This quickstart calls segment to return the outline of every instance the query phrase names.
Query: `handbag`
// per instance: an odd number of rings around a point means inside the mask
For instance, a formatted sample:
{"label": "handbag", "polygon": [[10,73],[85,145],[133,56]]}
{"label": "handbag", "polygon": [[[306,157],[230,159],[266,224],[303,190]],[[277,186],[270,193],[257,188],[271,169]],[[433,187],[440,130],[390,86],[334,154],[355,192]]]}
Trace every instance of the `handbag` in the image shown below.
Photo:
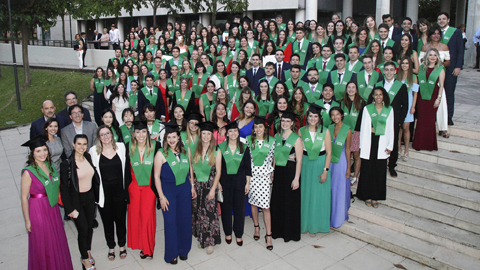
{"label": "handbag", "polygon": [[221,203],[223,203],[224,199],[222,191],[219,189],[217,189],[217,194],[216,198],[217,196],[217,201]]}

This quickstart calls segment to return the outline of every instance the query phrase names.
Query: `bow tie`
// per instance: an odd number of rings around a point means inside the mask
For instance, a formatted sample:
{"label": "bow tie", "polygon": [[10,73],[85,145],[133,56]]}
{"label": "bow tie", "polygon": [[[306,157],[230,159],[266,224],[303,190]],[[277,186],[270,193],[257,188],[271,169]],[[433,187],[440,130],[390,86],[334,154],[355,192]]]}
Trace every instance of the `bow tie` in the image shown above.
{"label": "bow tie", "polygon": [[324,104],[328,104],[331,105],[332,103],[332,101],[326,102],[328,101],[324,101]]}
{"label": "bow tie", "polygon": [[233,52],[237,49],[234,48],[229,50],[233,51],[231,52]]}

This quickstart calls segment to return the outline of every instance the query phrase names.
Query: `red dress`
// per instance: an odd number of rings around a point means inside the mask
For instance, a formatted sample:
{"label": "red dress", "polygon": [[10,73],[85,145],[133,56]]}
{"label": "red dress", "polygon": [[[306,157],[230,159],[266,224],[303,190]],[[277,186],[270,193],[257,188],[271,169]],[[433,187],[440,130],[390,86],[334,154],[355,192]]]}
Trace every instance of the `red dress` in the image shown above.
{"label": "red dress", "polygon": [[159,84],[159,88],[161,92],[162,97],[164,102],[165,108],[165,121],[168,122],[169,120],[169,110],[168,112],[169,104],[167,102],[167,97],[168,93],[167,92],[167,87],[163,88],[161,84]]}
{"label": "red dress", "polygon": [[[421,94],[421,88],[418,94],[416,106],[417,118],[417,122],[412,147],[417,150],[438,150],[437,144],[436,129],[435,125],[437,108],[434,108],[434,104],[439,92],[438,79],[437,79],[435,87],[432,96],[431,100],[426,100],[422,99]],[[427,80],[434,68],[428,68],[426,74]]]}

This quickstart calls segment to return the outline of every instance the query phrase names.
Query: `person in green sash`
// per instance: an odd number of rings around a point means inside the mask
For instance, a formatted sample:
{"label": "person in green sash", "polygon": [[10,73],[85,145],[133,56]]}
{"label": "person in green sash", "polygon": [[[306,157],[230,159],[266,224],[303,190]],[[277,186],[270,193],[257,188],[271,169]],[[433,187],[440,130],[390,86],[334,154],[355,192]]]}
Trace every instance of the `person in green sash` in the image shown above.
{"label": "person in green sash", "polygon": [[370,40],[375,40],[373,39],[379,40],[380,38],[377,29],[377,25],[374,17],[372,16],[367,16],[364,21],[364,23],[363,27],[368,30],[368,32]]}
{"label": "person in green sash", "polygon": [[135,115],[133,109],[129,108],[127,108],[123,110],[122,114],[122,118],[125,124],[119,127],[123,138],[123,141],[125,144],[130,143],[132,135],[133,135],[133,122]]}
{"label": "person in green sash", "polygon": [[398,68],[399,65],[398,62],[394,61],[394,50],[392,47],[388,46],[383,49],[383,61],[381,64],[377,65],[377,67],[380,71],[380,73],[383,73],[384,69],[386,63],[392,62],[394,63],[396,68]]}
{"label": "person in green sash", "polygon": [[351,166],[350,150],[352,133],[352,128],[343,122],[344,116],[344,111],[339,107],[332,107],[329,113],[329,115],[333,123],[329,128],[332,144],[332,154],[330,167],[331,171],[331,217],[330,226],[334,228],[339,228],[348,218],[348,211],[350,206],[351,192],[350,186]]}
{"label": "person in green sash", "polygon": [[426,150],[430,151],[434,150],[438,150],[435,123],[437,110],[440,104],[442,96],[442,91],[439,90],[444,88],[445,75],[445,71],[440,59],[438,50],[434,48],[427,50],[425,59],[418,76],[419,84],[419,89],[416,107],[417,117],[417,122],[412,147],[417,150]]}
{"label": "person in green sash", "polygon": [[308,40],[304,38],[305,34],[305,29],[303,28],[296,28],[295,31],[297,40],[294,42],[292,48],[292,52],[298,54],[300,57],[300,64],[299,64],[304,70],[306,67],[307,63],[311,56],[312,52],[312,43]]}
{"label": "person in green sash", "polygon": [[229,123],[228,112],[229,111],[227,105],[224,103],[217,103],[213,109],[212,112],[212,122],[216,124],[218,128],[218,129],[214,130],[214,136],[216,145],[223,143],[226,139],[226,131],[224,127],[225,125]]}
{"label": "person in green sash", "polygon": [[209,75],[206,68],[202,62],[197,62],[195,66],[194,74],[192,74],[190,81],[190,87],[192,92],[194,92],[195,96],[195,104],[198,104],[200,99],[201,95],[207,91],[206,86],[207,82],[209,79]]}
{"label": "person in green sash", "polygon": [[285,30],[287,35],[287,39],[292,45],[296,39],[295,26],[295,24],[293,20],[288,20],[287,25]]}
{"label": "person in green sash", "polygon": [[348,54],[349,60],[346,64],[346,69],[353,72],[354,73],[358,73],[363,67],[363,63],[358,59],[359,57],[359,48],[356,46],[350,46],[348,49]]}
{"label": "person in green sash", "polygon": [[430,23],[424,18],[419,18],[417,22],[418,34],[418,44],[416,50],[419,55],[422,50],[422,47],[428,43],[429,39],[430,39],[428,35],[430,28]]}
{"label": "person in green sash", "polygon": [[112,109],[106,109],[102,112],[101,117],[102,120],[101,125],[105,125],[111,128],[113,133],[113,137],[116,143],[117,142],[123,142],[123,138],[121,130],[120,130],[118,122]]}
{"label": "person in green sash", "polygon": [[343,99],[345,92],[347,83],[351,81],[356,81],[356,74],[351,71],[347,70],[345,66],[346,62],[345,53],[339,53],[334,56],[335,62],[337,69],[330,72],[329,73],[327,78],[327,82],[333,84],[334,88],[334,98],[338,103]]}
{"label": "person in green sash", "polygon": [[195,110],[195,94],[190,90],[188,88],[190,82],[190,78],[189,78],[184,77],[180,78],[180,89],[176,91],[173,95],[172,101],[172,105],[173,107],[178,104],[182,105],[187,113],[191,112]]}
{"label": "person in green sash", "polygon": [[215,104],[216,97],[216,93],[214,93],[216,86],[215,88],[215,83],[212,81],[208,81],[206,85],[207,90],[208,91],[200,96],[199,105],[200,112],[203,116],[203,117],[206,121],[210,121],[211,117],[211,112]]}
{"label": "person in green sash", "polygon": [[182,105],[178,104],[172,108],[172,116],[169,122],[174,123],[176,123],[179,127],[181,132],[182,132],[186,131],[187,123],[185,110]]}
{"label": "person in green sash", "polygon": [[141,119],[146,121],[147,123],[147,127],[150,135],[151,135],[150,139],[161,142],[161,138],[163,137],[164,129],[163,125],[160,120],[156,119],[157,114],[156,107],[151,104],[148,104],[144,106],[143,111],[143,115]]}
{"label": "person in green sash", "polygon": [[372,40],[370,43],[370,45],[366,51],[366,54],[371,55],[373,60],[373,64],[375,68],[376,67],[379,66],[383,61],[383,52],[380,41],[376,40]]}
{"label": "person in green sash", "polygon": [[374,70],[373,61],[373,57],[370,55],[365,55],[362,59],[364,69],[357,73],[357,83],[360,96],[365,100],[369,100],[368,99],[375,85],[384,80],[383,75],[378,72]]}
{"label": "person in green sash", "polygon": [[185,131],[181,131],[181,137],[184,145],[192,151],[190,152],[194,152],[195,149],[197,144],[198,144],[200,133],[199,129],[199,125],[202,121],[202,116],[200,113],[196,112],[192,112],[185,117],[186,119],[186,127]]}
{"label": "person in green sash", "polygon": [[[274,91],[271,91],[271,96],[273,100],[275,100],[280,96],[284,96],[289,100],[292,98],[290,94],[293,94],[293,88],[291,93],[290,92],[290,90],[286,84],[287,83],[285,83],[281,81],[278,81],[270,88]],[[269,82],[273,84],[273,80]],[[266,79],[261,79],[264,80],[268,80]]]}
{"label": "person in green sash", "polygon": [[325,27],[320,23],[318,23],[316,27],[315,32],[312,36],[311,41],[313,43],[317,43],[321,45],[323,45],[327,44],[327,39]]}
{"label": "person in green sash", "polygon": [[307,69],[311,68],[312,67],[316,67],[317,63],[317,62],[322,60],[322,56],[321,52],[322,48],[320,44],[321,43],[315,42],[313,43],[312,44],[312,54],[311,59],[308,60],[307,65]]}
{"label": "person in green sash", "polygon": [[176,91],[180,89],[180,76],[178,76],[179,71],[177,66],[172,66],[171,69],[171,75],[169,79],[167,81],[167,92],[169,96],[169,97],[173,96]]}
{"label": "person in green sash", "polygon": [[330,130],[323,126],[322,115],[324,108],[315,104],[311,104],[307,112],[307,116],[306,125],[299,130],[298,132],[303,142],[303,152],[301,176],[301,233],[309,232],[312,236],[319,232],[326,233],[330,231],[331,184],[331,175],[329,171],[331,156],[331,141]]}
{"label": "person in green sash", "polygon": [[365,105],[365,101],[361,97],[358,92],[358,88],[356,82],[349,82],[346,87],[345,95],[341,103],[341,107],[344,113],[344,117],[343,122],[350,127],[352,134],[350,149],[351,153],[353,153],[354,165],[354,174],[351,178],[351,184],[353,185],[358,179],[360,172],[361,165],[360,150],[360,127],[362,116],[363,109]]}
{"label": "person in green sash", "polygon": [[223,85],[221,86],[229,92],[230,99],[233,99],[236,93],[239,92],[238,90],[240,74],[240,66],[239,62],[235,61],[233,61],[231,67],[231,74],[227,75]]}
{"label": "person in green sash", "polygon": [[258,115],[265,117],[265,116],[273,110],[274,102],[270,95],[268,80],[264,79],[259,82],[259,93],[255,99],[258,106]]}
{"label": "person in green sash", "polygon": [[273,137],[274,136],[281,130],[280,124],[280,120],[282,115],[284,111],[290,109],[290,106],[286,97],[282,96],[279,96],[275,102],[272,112],[267,114],[267,118],[269,123],[271,123],[269,129],[269,135]]}
{"label": "person in green sash", "polygon": [[[58,204],[60,179],[57,170],[53,164],[45,136],[39,135],[21,145],[29,148],[30,152],[28,156],[27,165],[21,172],[21,206],[25,223],[25,227],[28,233],[28,269],[60,269],[73,270],[72,262],[65,232]],[[84,264],[89,267],[92,267],[87,253]],[[65,209],[67,214],[71,213],[74,209]]]}
{"label": "person in green sash", "polygon": [[412,43],[412,39],[410,35],[411,34],[403,34],[401,37],[400,41],[400,45],[397,50],[396,55],[396,59],[399,59],[396,61],[400,61],[401,60],[403,56],[407,56],[411,57],[413,65],[413,73],[418,75],[420,68],[418,53],[414,50]]}
{"label": "person in green sash", "polygon": [[218,210],[217,191],[221,174],[222,156],[220,149],[216,150],[215,140],[213,136],[214,129],[218,128],[213,122],[204,122],[199,124],[201,141],[197,146],[194,151],[192,159],[192,163],[195,174],[195,188],[197,193],[197,197],[192,203],[193,236],[197,238],[199,248],[206,248],[206,253],[210,254],[214,252],[214,246],[221,244],[220,230],[220,226]]}
{"label": "person in green sash", "polygon": [[360,53],[359,59],[363,59],[363,57],[370,43],[371,39],[368,34],[368,30],[364,28],[359,28],[356,35],[355,40],[355,42],[350,44],[350,46],[357,46],[359,49],[359,55]]}
{"label": "person in green sash", "polygon": [[289,103],[289,105],[292,109],[295,114],[299,117],[299,121],[297,123],[297,129],[304,126],[305,124],[306,117],[306,113],[309,107],[309,104],[307,103],[307,99],[305,95],[304,91],[302,87],[296,87],[292,92],[292,97]]}
{"label": "person in green sash", "polygon": [[139,81],[135,80],[133,80],[130,85],[130,86],[131,91],[127,93],[129,98],[128,100],[129,102],[129,106],[135,113],[136,116],[138,113],[138,90],[140,85]]}
{"label": "person in green sash", "polygon": [[95,261],[91,254],[94,218],[96,210],[95,203],[99,203],[99,190],[100,182],[99,177],[92,162],[91,156],[87,153],[88,137],[84,134],[76,134],[72,142],[73,150],[69,158],[63,161],[60,167],[60,186],[61,196],[65,210],[69,217],[73,218],[78,232],[78,244],[81,256],[83,267],[90,269],[95,269],[94,265]]}
{"label": "person in green sash", "polygon": [[156,153],[154,163],[154,170],[155,186],[159,196],[160,204],[163,214],[164,219],[165,253],[164,258],[165,262],[176,265],[178,256],[181,260],[187,260],[192,242],[192,200],[197,197],[194,180],[193,168],[191,162],[191,152],[189,148],[185,149],[178,126],[173,123],[165,123],[165,135],[163,138],[163,149]]}
{"label": "person in green sash", "polygon": [[[232,230],[235,235],[237,245],[242,247],[243,241],[242,237],[244,232],[246,196],[249,192],[250,184],[250,179],[252,174],[251,169],[250,149],[240,141],[239,130],[236,122],[231,122],[224,127],[226,131],[226,141],[217,146],[222,153],[222,163],[220,183],[219,187],[223,194],[224,201],[221,203],[222,223],[225,236],[225,242],[229,245],[232,241]],[[232,210],[233,212],[233,227],[232,224]]]}
{"label": "person in green sash", "polygon": [[283,111],[280,122],[281,129],[275,136],[275,151],[274,149],[275,162],[273,186],[271,198],[272,234],[273,239],[282,238],[285,242],[294,241],[299,241],[301,237],[301,207],[300,174],[302,166],[302,152],[303,146],[301,138],[296,133],[296,124],[295,126],[296,117],[294,113],[290,111]]}
{"label": "person in green sash", "polygon": [[104,69],[100,67],[96,69],[96,70],[92,79],[90,83],[90,88],[93,92],[94,102],[94,113],[95,121],[98,126],[101,122],[101,117],[100,115],[103,110],[108,107],[108,101],[104,98],[104,93],[106,90],[106,85],[105,74]]}
{"label": "person in green sash", "polygon": [[330,20],[327,24],[326,29],[326,37],[330,40],[331,37],[335,35],[335,22],[331,21]]}
{"label": "person in green sash", "polygon": [[389,95],[383,87],[375,87],[372,92],[363,111],[360,132],[360,145],[361,169],[359,181],[355,197],[365,201],[366,206],[372,206],[378,208],[378,200],[386,200],[387,160],[394,147],[394,112],[390,104],[390,100]]}
{"label": "person in green sash", "polygon": [[[217,93],[215,102],[214,106],[215,105],[219,103],[228,104],[229,107],[227,108],[229,112],[232,104],[230,101],[229,96],[227,92],[224,88],[219,88],[217,91]],[[210,119],[212,119],[212,117],[214,114],[212,109],[210,113]]]}

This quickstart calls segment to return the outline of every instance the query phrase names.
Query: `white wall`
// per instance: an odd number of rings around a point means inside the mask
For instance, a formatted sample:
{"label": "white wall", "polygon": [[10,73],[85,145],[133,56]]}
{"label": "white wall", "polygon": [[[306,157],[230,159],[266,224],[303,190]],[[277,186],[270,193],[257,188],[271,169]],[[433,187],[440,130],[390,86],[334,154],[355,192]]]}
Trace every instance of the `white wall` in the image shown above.
{"label": "white wall", "polygon": [[[29,54],[29,60],[30,64],[60,67],[78,67],[78,62],[75,51],[71,48],[66,48],[42,46],[32,46],[28,46]],[[90,67],[101,67],[105,68],[107,66],[109,58],[114,57],[114,50],[104,50],[88,49],[85,59],[86,65]],[[11,44],[2,44],[0,46],[0,63],[13,63],[12,59]],[[17,64],[22,64],[22,50],[21,45],[15,45],[16,56]]]}

